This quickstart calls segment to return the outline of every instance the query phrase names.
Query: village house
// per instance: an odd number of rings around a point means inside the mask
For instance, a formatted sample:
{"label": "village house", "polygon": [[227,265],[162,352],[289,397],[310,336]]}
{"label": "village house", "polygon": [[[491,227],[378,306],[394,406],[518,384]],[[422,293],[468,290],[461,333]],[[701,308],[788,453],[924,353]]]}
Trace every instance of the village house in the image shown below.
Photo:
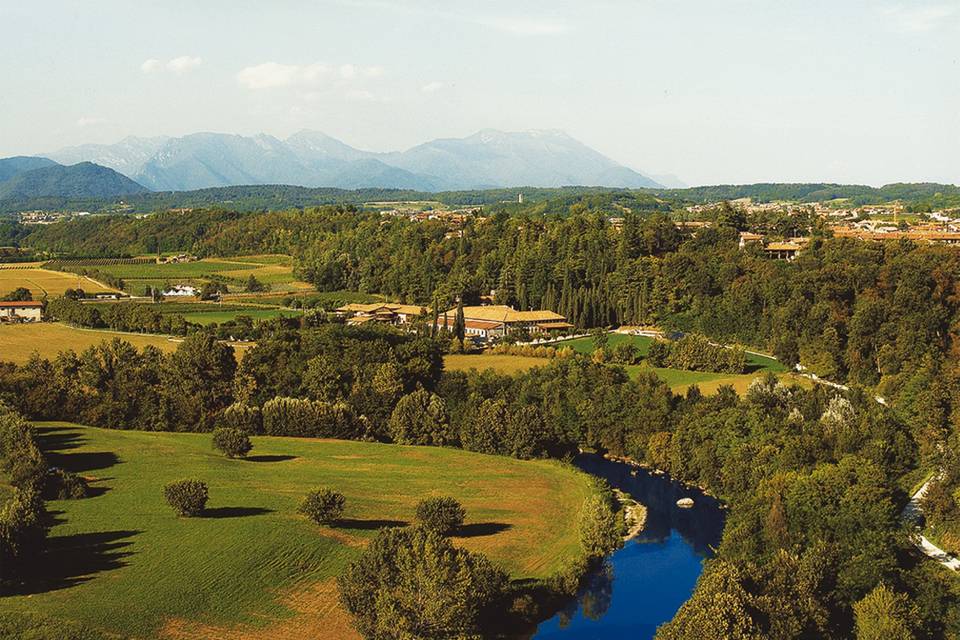
{"label": "village house", "polygon": [[350,303],[335,310],[335,314],[346,319],[348,324],[355,325],[371,322],[377,322],[395,325],[402,325],[411,323],[419,318],[424,317],[427,311],[425,307],[395,303],[372,303],[368,304]]}
{"label": "village house", "polygon": [[778,260],[785,260],[790,261],[794,260],[802,248],[801,245],[795,242],[770,242],[763,249],[767,256]]}
{"label": "village house", "polygon": [[[564,316],[548,310],[517,311],[511,307],[503,305],[487,305],[483,306],[463,306],[464,324],[464,334],[487,339],[501,337],[519,331],[527,331],[531,333],[541,333],[557,330],[565,330],[573,328]],[[439,315],[437,319],[437,328],[453,330],[458,309],[452,308]]]}
{"label": "village house", "polygon": [[42,315],[43,303],[38,301],[2,301],[0,304],[0,321],[5,322],[38,322],[42,320]]}

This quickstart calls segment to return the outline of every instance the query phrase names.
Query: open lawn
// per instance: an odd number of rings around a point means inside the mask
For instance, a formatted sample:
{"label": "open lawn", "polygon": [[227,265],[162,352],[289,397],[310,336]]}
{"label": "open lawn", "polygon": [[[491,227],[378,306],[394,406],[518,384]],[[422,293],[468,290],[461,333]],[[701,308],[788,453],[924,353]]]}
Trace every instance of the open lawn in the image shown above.
{"label": "open lawn", "polygon": [[138,293],[147,286],[158,286],[168,282],[172,284],[201,284],[211,280],[226,281],[231,289],[242,290],[250,274],[273,291],[302,291],[314,289],[310,284],[298,281],[293,277],[292,260],[289,256],[266,255],[223,258],[207,258],[191,262],[164,264],[149,263],[143,264],[119,264],[96,266],[97,269],[123,279],[131,292]]}
{"label": "open lawn", "polygon": [[0,297],[19,287],[29,288],[35,300],[45,297],[59,297],[68,289],[80,288],[89,293],[104,292],[113,290],[85,277],[70,273],[34,268],[28,269],[4,267],[0,267]]}
{"label": "open lawn", "polygon": [[63,323],[0,324],[0,360],[21,364],[28,361],[33,352],[37,352],[41,357],[52,359],[60,352],[71,349],[78,353],[91,346],[118,337],[140,348],[150,345],[155,346],[166,352],[175,351],[179,343],[165,336],[73,328]]}
{"label": "open lawn", "polygon": [[[691,385],[696,384],[705,395],[715,394],[721,385],[731,385],[739,394],[744,394],[754,378],[770,370],[776,371],[779,377],[789,384],[799,384],[806,387],[811,384],[809,380],[786,372],[782,366],[778,372],[774,369],[758,368],[751,373],[739,375],[735,374],[691,371],[666,368],[651,368],[643,364],[623,367],[631,377],[636,377],[643,371],[651,370],[670,387],[674,393],[684,394]],[[444,357],[445,369],[463,371],[492,369],[498,373],[510,375],[528,370],[537,366],[546,366],[551,361],[545,358],[483,353],[485,354],[451,354]],[[774,359],[770,361],[779,365]],[[620,336],[626,338],[630,336]]]}
{"label": "open lawn", "polygon": [[[548,576],[580,550],[575,515],[591,489],[588,477],[558,462],[517,460],[447,449],[310,439],[255,437],[251,458],[231,461],[212,451],[209,435],[116,431],[50,423],[39,424],[40,441],[52,464],[93,478],[94,497],[47,503],[56,521],[38,582],[27,593],[3,599],[4,611],[84,624],[107,633],[125,632],[138,637],[213,638],[357,638],[338,602],[334,579],[382,527],[411,522],[417,501],[429,495],[453,495],[467,510],[467,524],[454,543],[485,553],[516,578]],[[344,520],[334,528],[316,526],[294,512],[302,495],[317,486],[331,486],[347,495]],[[193,477],[208,483],[211,497],[204,517],[179,519],[163,501],[161,489],[166,482]]]}
{"label": "open lawn", "polygon": [[[754,353],[747,353],[746,357],[749,373],[768,371],[778,373],[787,371],[787,367],[774,358]],[[610,333],[608,339],[608,348],[612,349],[621,343],[633,343],[641,356],[646,357],[650,345],[654,339],[647,336],[638,336],[614,333]],[[579,353],[590,354],[595,350],[594,337],[585,337],[560,342],[555,345],[563,348],[563,346],[570,347]]]}

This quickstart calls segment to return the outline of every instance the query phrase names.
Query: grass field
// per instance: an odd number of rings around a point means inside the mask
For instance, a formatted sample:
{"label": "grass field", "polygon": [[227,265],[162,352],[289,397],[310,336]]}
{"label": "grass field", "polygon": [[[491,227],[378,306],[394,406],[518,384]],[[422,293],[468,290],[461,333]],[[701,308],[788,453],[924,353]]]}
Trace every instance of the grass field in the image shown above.
{"label": "grass field", "polygon": [[[696,384],[703,394],[711,395],[724,385],[731,385],[740,394],[745,393],[753,379],[766,372],[773,372],[788,382],[806,386],[810,384],[807,379],[788,373],[786,367],[773,358],[747,353],[749,373],[737,374],[691,371],[667,368],[652,368],[644,364],[624,367],[629,375],[636,378],[641,372],[651,370],[671,388],[674,393],[684,394],[691,385]],[[512,374],[528,370],[533,367],[547,365],[549,360],[542,358],[494,354],[451,354],[444,357],[445,368],[460,371],[492,369],[503,374]],[[621,334],[610,334],[608,348],[627,342],[633,342],[642,355],[646,354],[652,339],[644,336],[632,336]],[[560,342],[557,346],[569,346],[579,353],[588,354],[594,351],[593,338],[581,338]]]}
{"label": "grass field", "polygon": [[28,361],[33,352],[37,352],[41,357],[52,359],[60,352],[71,349],[78,353],[103,341],[119,337],[139,348],[149,345],[155,346],[166,352],[173,352],[179,344],[165,336],[94,330],[88,330],[71,327],[64,323],[46,323],[0,324],[0,360],[21,364]]}
{"label": "grass field", "polygon": [[[56,520],[43,570],[45,582],[31,593],[4,598],[4,610],[85,624],[106,632],[123,632],[140,637],[202,638],[357,638],[339,605],[333,580],[375,534],[376,528],[410,522],[418,500],[431,495],[453,495],[467,507],[467,525],[454,543],[487,554],[516,578],[547,576],[580,551],[575,514],[591,489],[588,477],[556,462],[515,460],[441,448],[405,447],[372,443],[257,437],[251,459],[230,461],[212,451],[209,435],[116,431],[57,424],[41,424],[40,441],[52,464],[94,478],[95,497],[47,503]],[[294,512],[304,492],[327,484],[347,495],[345,518],[336,528],[318,527]],[[187,477],[202,479],[209,484],[210,499],[205,517],[178,519],[161,498],[163,483]]]}
{"label": "grass field", "polygon": [[223,311],[193,311],[181,314],[187,321],[203,325],[230,321],[241,315],[251,317],[255,322],[280,317],[297,317],[302,315],[302,311],[298,310],[264,309],[239,309],[241,310]]}
{"label": "grass field", "polygon": [[109,291],[114,290],[99,284],[88,278],[74,274],[37,268],[33,269],[12,268],[0,266],[0,297],[19,287],[29,288],[35,300],[45,297],[59,297],[68,289],[80,288],[89,293]]}
{"label": "grass field", "polygon": [[292,292],[312,290],[312,285],[294,279],[291,256],[279,255],[264,255],[223,258],[208,258],[191,262],[164,264],[149,263],[143,264],[119,264],[96,266],[98,270],[123,279],[131,291],[138,293],[147,286],[157,286],[167,282],[174,284],[201,284],[212,279],[227,280],[232,289],[242,289],[251,274],[271,290]]}

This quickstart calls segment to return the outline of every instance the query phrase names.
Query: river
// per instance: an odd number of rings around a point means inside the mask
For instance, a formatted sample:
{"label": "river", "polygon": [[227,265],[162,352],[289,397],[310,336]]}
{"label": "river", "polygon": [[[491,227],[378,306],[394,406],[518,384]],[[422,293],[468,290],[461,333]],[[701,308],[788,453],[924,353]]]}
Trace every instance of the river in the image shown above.
{"label": "river", "polygon": [[[705,560],[719,543],[724,523],[723,511],[716,500],[667,477],[593,455],[582,455],[574,462],[580,469],[607,480],[612,486],[628,493],[648,509],[646,524],[643,532],[609,557],[603,567],[588,577],[578,598],[563,611],[539,625],[532,640],[604,640],[628,638],[638,640],[653,639],[657,626],[670,619],[691,594]],[[694,508],[682,509],[676,506],[676,501],[684,497],[694,498]]]}

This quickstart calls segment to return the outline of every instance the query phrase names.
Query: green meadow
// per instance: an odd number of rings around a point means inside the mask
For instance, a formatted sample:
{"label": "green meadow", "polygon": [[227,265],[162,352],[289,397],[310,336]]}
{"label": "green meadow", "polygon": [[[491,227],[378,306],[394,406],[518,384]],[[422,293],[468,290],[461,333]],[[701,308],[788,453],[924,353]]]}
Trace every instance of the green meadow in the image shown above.
{"label": "green meadow", "polygon": [[[382,527],[411,523],[417,501],[430,495],[452,495],[467,508],[467,522],[455,543],[485,553],[517,579],[549,576],[580,551],[575,515],[591,489],[587,476],[553,461],[522,461],[443,448],[408,447],[373,443],[269,437],[254,437],[254,449],[247,460],[228,460],[212,449],[209,435],[106,430],[59,423],[38,424],[39,441],[51,463],[89,478],[95,495],[81,500],[47,502],[54,524],[39,575],[25,593],[3,598],[0,630],[35,624],[77,624],[108,635],[124,633],[136,637],[212,638],[233,637],[356,637],[338,603],[333,580]],[[335,527],[318,527],[295,512],[302,495],[319,486],[330,486],[347,495],[345,518]],[[183,478],[197,478],[209,484],[210,499],[203,517],[179,519],[164,502],[161,491],[164,483]]]}

